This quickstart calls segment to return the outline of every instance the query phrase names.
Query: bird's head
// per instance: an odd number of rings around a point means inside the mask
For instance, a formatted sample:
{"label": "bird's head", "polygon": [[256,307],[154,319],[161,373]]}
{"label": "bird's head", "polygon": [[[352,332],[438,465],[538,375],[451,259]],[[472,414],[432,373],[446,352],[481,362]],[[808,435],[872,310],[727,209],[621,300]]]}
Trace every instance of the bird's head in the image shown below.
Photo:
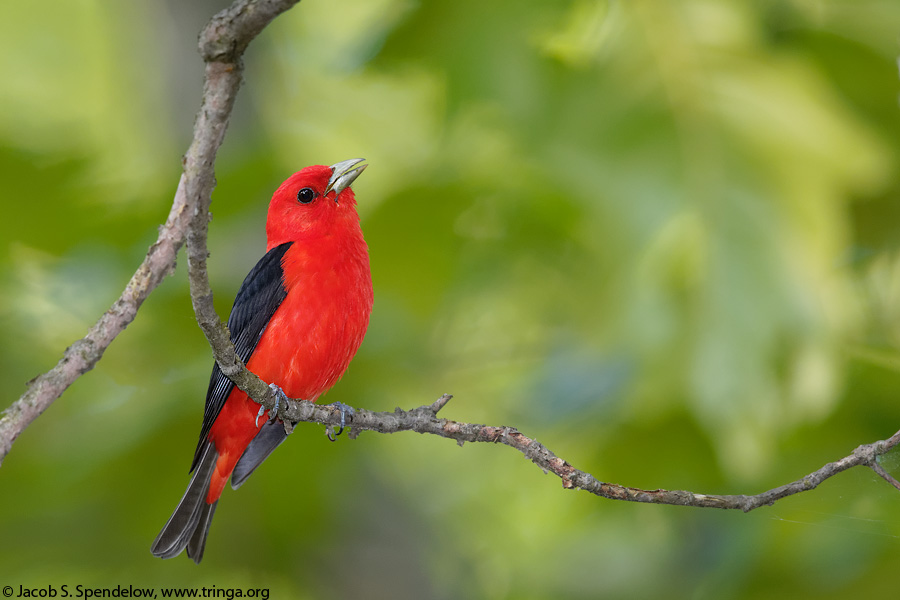
{"label": "bird's head", "polygon": [[289,241],[307,240],[336,233],[343,227],[359,228],[354,192],[349,186],[367,166],[362,159],[349,159],[330,166],[319,165],[306,167],[290,176],[274,193],[269,208],[266,228],[269,249]]}

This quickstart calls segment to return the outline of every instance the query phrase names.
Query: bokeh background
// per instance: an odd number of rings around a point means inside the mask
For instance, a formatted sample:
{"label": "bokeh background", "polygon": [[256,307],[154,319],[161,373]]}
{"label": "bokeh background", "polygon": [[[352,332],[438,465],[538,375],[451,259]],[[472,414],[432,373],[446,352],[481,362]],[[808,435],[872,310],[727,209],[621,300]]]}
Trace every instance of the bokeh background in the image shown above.
{"label": "bokeh background", "polygon": [[[377,410],[420,406],[447,392],[455,394],[443,417],[517,427],[602,481],[710,493],[755,493],[790,481],[900,428],[900,180],[900,126],[897,67],[900,3],[886,0],[480,1],[306,0],[276,21],[248,50],[245,84],[219,158],[210,237],[210,277],[223,318],[246,272],[264,252],[263,224],[269,195],[287,175],[303,166],[365,156],[371,165],[355,186],[371,255],[377,302],[368,336],[350,370],[326,399]],[[778,598],[894,595],[900,558],[900,494],[865,468],[845,472],[815,490],[748,514],[613,502],[566,490],[511,449],[404,434],[328,442],[319,426],[305,425],[236,493],[225,490],[203,564],[154,559],[148,547],[185,489],[212,357],[191,311],[182,256],[177,274],[166,279],[99,364],[20,437],[0,470],[0,585],[267,587],[273,598]],[[169,208],[200,97],[202,66],[195,49],[197,31],[225,1],[72,0],[0,3],[0,232],[0,390],[6,407],[111,305],[147,250]]]}

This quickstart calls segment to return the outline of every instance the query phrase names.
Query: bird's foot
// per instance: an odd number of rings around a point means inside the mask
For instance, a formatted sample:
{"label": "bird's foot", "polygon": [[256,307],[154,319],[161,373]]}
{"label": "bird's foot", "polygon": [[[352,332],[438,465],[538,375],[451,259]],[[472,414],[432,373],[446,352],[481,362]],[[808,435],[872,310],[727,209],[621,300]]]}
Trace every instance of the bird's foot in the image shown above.
{"label": "bird's foot", "polygon": [[[288,398],[284,391],[277,385],[273,383],[268,385],[275,395],[275,406],[270,412],[269,422],[276,420],[279,407],[282,401],[287,402]],[[261,405],[257,414],[255,423],[258,428],[259,426],[259,419],[264,415],[266,410],[264,406]]]}
{"label": "bird's foot", "polygon": [[336,441],[336,437],[342,433],[346,425],[347,418],[348,414],[352,417],[355,413],[355,409],[340,402],[335,402],[325,406],[331,406],[337,408],[340,412],[340,425],[337,432],[333,434],[333,428],[330,426],[326,426],[326,434],[329,440],[333,442]]}

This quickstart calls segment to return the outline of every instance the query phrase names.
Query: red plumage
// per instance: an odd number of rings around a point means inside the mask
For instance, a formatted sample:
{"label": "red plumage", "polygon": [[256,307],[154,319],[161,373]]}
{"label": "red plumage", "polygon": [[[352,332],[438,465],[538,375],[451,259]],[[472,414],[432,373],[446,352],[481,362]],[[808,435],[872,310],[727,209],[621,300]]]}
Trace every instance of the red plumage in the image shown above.
{"label": "red plumage", "polygon": [[[277,384],[288,397],[315,400],[342,376],[365,336],[373,301],[368,250],[362,234],[353,191],[348,186],[363,170],[359,158],[331,166],[310,166],[289,177],[272,196],[267,219],[267,253],[249,274],[238,294],[228,323],[237,353],[264,382]],[[257,417],[259,405],[230,383],[214,365],[209,388],[201,436],[192,468],[194,475],[177,509],[152,545],[152,553],[165,559],[178,555],[184,547],[196,562],[200,561],[213,512],[227,479],[233,474],[232,485],[237,488],[285,437],[283,426]]]}

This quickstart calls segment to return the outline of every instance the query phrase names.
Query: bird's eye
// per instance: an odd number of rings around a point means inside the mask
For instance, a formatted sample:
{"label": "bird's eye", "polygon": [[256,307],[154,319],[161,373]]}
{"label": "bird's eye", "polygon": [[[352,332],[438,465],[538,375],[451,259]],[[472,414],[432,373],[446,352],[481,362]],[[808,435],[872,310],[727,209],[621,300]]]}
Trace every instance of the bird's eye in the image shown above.
{"label": "bird's eye", "polygon": [[306,187],[298,191],[297,198],[300,203],[307,204],[311,202],[315,199],[317,195],[315,191],[312,188]]}

